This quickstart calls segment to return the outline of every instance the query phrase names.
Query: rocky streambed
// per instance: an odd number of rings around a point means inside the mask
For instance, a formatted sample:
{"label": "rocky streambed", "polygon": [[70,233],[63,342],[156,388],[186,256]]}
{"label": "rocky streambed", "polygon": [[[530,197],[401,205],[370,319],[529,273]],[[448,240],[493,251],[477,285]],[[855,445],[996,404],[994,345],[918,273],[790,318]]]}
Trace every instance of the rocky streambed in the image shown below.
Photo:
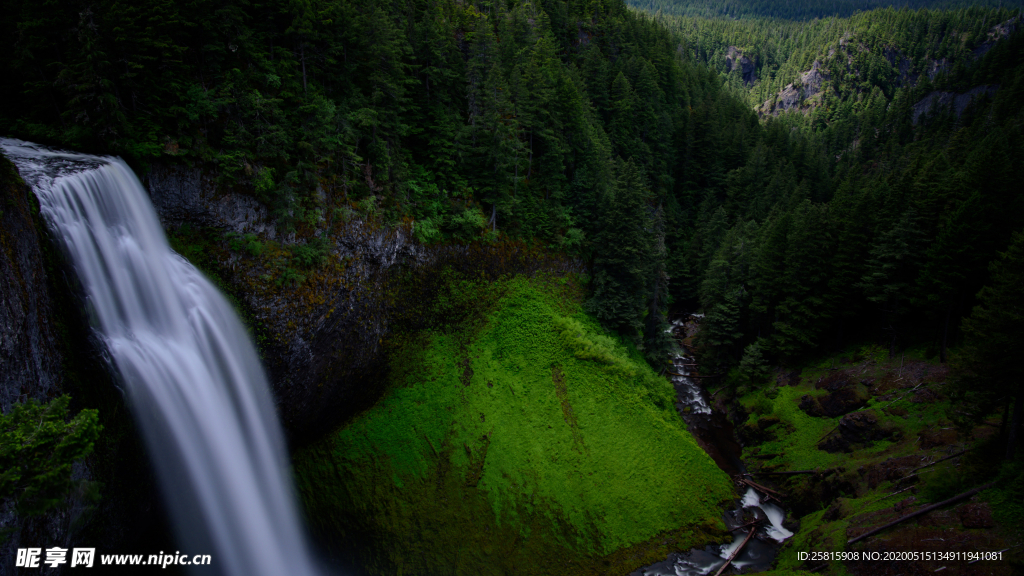
{"label": "rocky streambed", "polygon": [[[671,378],[676,394],[676,408],[700,445],[714,460],[720,468],[735,479],[743,494],[723,516],[726,526],[735,534],[732,542],[670,554],[665,560],[634,571],[629,576],[691,576],[726,573],[730,570],[760,571],[769,569],[781,544],[794,534],[786,527],[785,512],[778,498],[769,491],[745,483],[750,477],[741,458],[741,447],[735,437],[733,426],[723,411],[714,407],[713,399],[703,382],[718,380],[713,378],[704,378],[698,373],[695,359],[684,344],[673,354]],[[682,343],[695,329],[700,316],[689,316],[673,321],[671,329],[674,336]]]}

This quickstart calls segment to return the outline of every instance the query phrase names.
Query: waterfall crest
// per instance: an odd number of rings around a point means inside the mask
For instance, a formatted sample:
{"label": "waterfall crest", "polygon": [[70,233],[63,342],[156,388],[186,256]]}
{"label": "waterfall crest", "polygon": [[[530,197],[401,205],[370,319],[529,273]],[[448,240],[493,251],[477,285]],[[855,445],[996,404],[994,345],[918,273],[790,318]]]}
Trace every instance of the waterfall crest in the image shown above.
{"label": "waterfall crest", "polygon": [[228,302],[200,272],[171,250],[148,196],[133,172],[122,160],[55,151],[23,141],[0,138],[0,145],[38,196],[42,213],[68,255],[83,287],[92,324],[108,349],[160,480],[183,554],[211,554],[215,571],[229,575],[304,575],[317,573],[299,517],[282,434],[271,399],[267,380],[250,338]]}

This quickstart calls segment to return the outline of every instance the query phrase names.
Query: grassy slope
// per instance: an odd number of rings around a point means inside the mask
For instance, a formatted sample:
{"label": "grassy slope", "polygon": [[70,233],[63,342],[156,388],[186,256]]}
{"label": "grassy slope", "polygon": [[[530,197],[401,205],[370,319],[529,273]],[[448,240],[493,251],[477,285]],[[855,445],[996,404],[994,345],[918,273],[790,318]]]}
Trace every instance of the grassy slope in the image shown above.
{"label": "grassy slope", "polygon": [[673,408],[672,388],[631,351],[606,335],[574,305],[559,297],[560,281],[541,282],[518,279],[503,283],[504,296],[482,320],[448,332],[429,331],[406,338],[394,353],[391,391],[374,407],[320,443],[295,455],[296,475],[313,524],[323,534],[344,538],[344,525],[352,521],[373,535],[366,563],[377,572],[481,574],[562,572],[567,565],[582,573],[621,573],[668,551],[722,538],[721,503],[735,495],[727,477],[695,443]]}

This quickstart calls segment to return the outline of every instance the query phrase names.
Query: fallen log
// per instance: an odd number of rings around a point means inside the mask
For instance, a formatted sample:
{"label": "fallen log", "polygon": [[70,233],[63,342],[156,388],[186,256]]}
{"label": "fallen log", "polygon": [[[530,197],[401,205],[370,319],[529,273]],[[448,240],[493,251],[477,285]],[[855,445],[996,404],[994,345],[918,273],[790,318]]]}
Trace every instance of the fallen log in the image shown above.
{"label": "fallen log", "polygon": [[902,493],[912,489],[916,487],[916,485],[912,485],[897,491],[889,494],[886,496],[880,499],[880,500],[884,500],[891,497]]}
{"label": "fallen log", "polygon": [[756,519],[741,526],[737,526],[729,531],[732,532],[750,527],[761,523],[761,520]]}
{"label": "fallen log", "polygon": [[923,469],[953,458],[960,456],[970,450],[970,447],[955,454],[948,456],[911,470],[911,475],[916,472]]}
{"label": "fallen log", "polygon": [[839,428],[839,427],[838,423],[835,427],[830,430],[818,440],[815,444],[819,443]]}
{"label": "fallen log", "polygon": [[919,384],[890,402],[884,406],[879,409],[883,410],[894,403],[902,399],[922,386],[926,384],[923,382],[919,383]]}
{"label": "fallen log", "polygon": [[738,554],[744,547],[754,534],[756,531],[756,527],[751,529],[746,537],[740,545],[740,546],[736,548],[723,565],[715,574],[714,576],[720,576]]}
{"label": "fallen log", "polygon": [[744,478],[740,478],[739,481],[751,487],[770,495],[774,495],[775,497],[780,498],[786,497],[781,493],[766,487]]}
{"label": "fallen log", "polygon": [[944,501],[931,505],[897,519],[884,525],[878,527],[852,539],[848,540],[847,544],[851,545],[857,542],[905,521],[921,516],[937,509],[970,497],[993,486],[995,482],[990,482],[979,487],[960,494]]}

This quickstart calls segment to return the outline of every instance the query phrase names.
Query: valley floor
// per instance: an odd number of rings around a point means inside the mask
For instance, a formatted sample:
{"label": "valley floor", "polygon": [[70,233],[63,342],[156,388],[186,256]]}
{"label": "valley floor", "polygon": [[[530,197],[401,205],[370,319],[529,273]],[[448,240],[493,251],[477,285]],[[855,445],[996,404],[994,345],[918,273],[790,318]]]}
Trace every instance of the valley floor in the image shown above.
{"label": "valley floor", "polygon": [[[1006,442],[998,415],[967,431],[957,429],[950,417],[958,408],[943,394],[948,368],[911,352],[892,359],[879,347],[864,347],[785,374],[780,372],[772,383],[762,390],[738,389],[738,396],[716,395],[717,408],[730,413],[744,448],[743,459],[756,481],[781,491],[789,514],[799,519],[799,529],[778,555],[777,568],[807,570],[823,574],[877,575],[882,574],[1018,574],[1024,554],[1024,507],[1021,503],[1024,481],[1019,465],[999,465]],[[995,485],[975,495],[898,524],[851,545],[848,541],[903,517],[995,480]],[[804,557],[801,553],[844,551],[855,560],[827,557]],[[984,560],[984,553],[1000,553],[1002,560]],[[864,557],[875,552],[881,559],[864,561]]]}

